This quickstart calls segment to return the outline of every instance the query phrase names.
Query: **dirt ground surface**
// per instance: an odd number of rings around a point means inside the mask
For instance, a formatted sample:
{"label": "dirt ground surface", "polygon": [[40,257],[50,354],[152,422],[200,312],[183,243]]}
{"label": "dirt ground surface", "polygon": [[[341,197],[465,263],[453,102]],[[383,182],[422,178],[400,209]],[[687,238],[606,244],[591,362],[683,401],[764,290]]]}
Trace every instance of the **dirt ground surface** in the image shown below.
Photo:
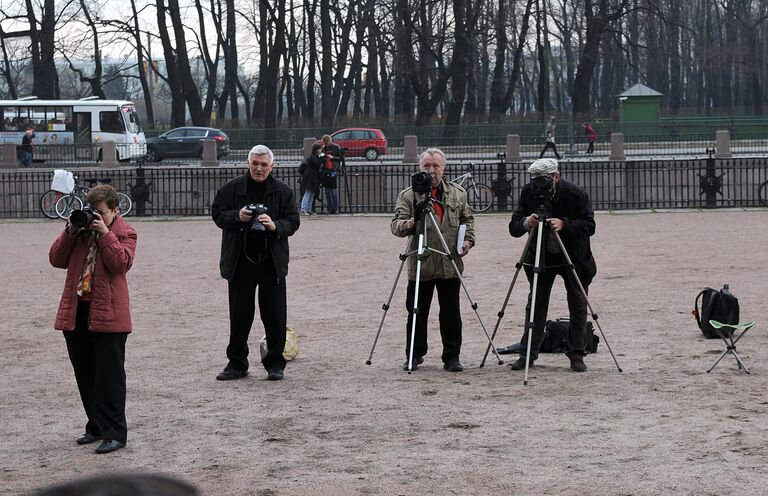
{"label": "dirt ground surface", "polygon": [[[47,250],[63,224],[56,222],[0,222],[0,447],[0,494],[24,494],[49,484],[106,472],[163,472],[195,484],[203,495],[488,495],[492,494],[639,495],[745,495],[768,494],[768,312],[765,308],[768,211],[729,211],[598,214],[593,246],[599,272],[588,294],[624,373],[619,372],[604,344],[586,360],[588,373],[571,373],[564,355],[541,355],[525,387],[522,374],[492,361],[479,368],[487,342],[466,297],[462,295],[464,324],[463,373],[448,373],[441,367],[436,298],[430,323],[430,350],[423,365],[410,376],[402,370],[405,335],[405,280],[399,284],[371,365],[365,364],[397,271],[404,240],[391,236],[387,216],[345,216],[302,218],[301,228],[291,240],[292,257],[288,279],[289,323],[300,335],[300,356],[288,365],[284,382],[268,382],[256,358],[252,360],[251,375],[239,381],[217,382],[214,376],[224,367],[228,330],[226,282],[218,276],[220,232],[209,219],[163,221],[130,219],[140,235],[136,260],[129,276],[135,330],[127,340],[127,412],[130,435],[127,448],[109,455],[94,455],[93,447],[74,444],[86,424],[62,335],[51,328],[65,273],[48,265]],[[466,283],[487,330],[492,331],[525,241],[508,236],[506,214],[477,217],[477,245],[466,258]],[[739,371],[729,356],[709,375],[705,372],[723,348],[720,340],[704,340],[689,312],[700,288],[728,283],[740,301],[742,319],[759,322],[738,345],[753,375]],[[527,286],[521,280],[514,290],[495,343],[501,347],[520,339]],[[556,282],[549,318],[568,316],[563,287]],[[264,330],[257,318],[251,337],[252,358]]]}

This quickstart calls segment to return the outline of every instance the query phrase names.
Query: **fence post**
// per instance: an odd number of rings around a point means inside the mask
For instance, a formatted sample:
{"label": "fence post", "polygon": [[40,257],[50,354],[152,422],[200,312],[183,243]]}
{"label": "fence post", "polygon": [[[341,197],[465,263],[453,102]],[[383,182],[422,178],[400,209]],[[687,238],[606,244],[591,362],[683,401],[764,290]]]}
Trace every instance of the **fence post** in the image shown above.
{"label": "fence post", "polygon": [[217,149],[216,140],[212,139],[203,139],[202,142],[203,146],[201,164],[202,167],[217,167],[219,164],[217,156]]}
{"label": "fence post", "polygon": [[306,158],[311,156],[312,146],[318,141],[312,137],[305,137],[303,140],[303,151],[302,160],[306,159]]}
{"label": "fence post", "polygon": [[520,148],[521,139],[519,135],[507,135],[506,140],[506,162],[521,162]]}
{"label": "fence post", "polygon": [[0,146],[0,168],[17,168],[17,162],[16,145],[13,143],[3,143]]}
{"label": "fence post", "polygon": [[414,164],[418,163],[418,145],[417,136],[413,135],[404,136],[404,151],[403,164]]}
{"label": "fence post", "polygon": [[730,149],[730,134],[729,130],[716,130],[716,147],[715,158],[723,159],[732,158],[732,155]]}
{"label": "fence post", "polygon": [[624,151],[624,133],[611,133],[611,147],[610,152],[609,161],[625,161],[626,157]]}
{"label": "fence post", "polygon": [[102,145],[101,154],[102,152],[102,167],[117,167],[118,165],[116,154],[116,143],[113,141],[104,141]]}

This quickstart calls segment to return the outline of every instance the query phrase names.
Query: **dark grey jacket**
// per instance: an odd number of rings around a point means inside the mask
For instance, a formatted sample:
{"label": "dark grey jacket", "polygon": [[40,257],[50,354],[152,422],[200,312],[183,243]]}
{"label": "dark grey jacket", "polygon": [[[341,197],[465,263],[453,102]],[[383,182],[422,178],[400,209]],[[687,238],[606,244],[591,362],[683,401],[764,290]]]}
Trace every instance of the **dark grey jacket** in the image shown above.
{"label": "dark grey jacket", "polygon": [[[591,251],[590,238],[595,232],[595,224],[593,211],[587,193],[581,188],[575,184],[561,179],[558,183],[552,201],[550,217],[563,219],[564,223],[563,229],[559,233],[565,247],[583,284],[588,286],[597,272],[596,264]],[[536,213],[536,206],[531,194],[531,187],[529,183],[521,189],[519,202],[509,224],[510,234],[514,237],[520,237],[528,233],[523,224],[523,220],[532,213]],[[525,262],[534,263],[536,243],[532,242],[529,246],[529,253]]]}
{"label": "dark grey jacket", "polygon": [[[221,276],[229,281],[233,278],[242,247],[242,239],[250,225],[239,220],[239,210],[248,204],[247,195],[247,173],[228,182],[218,190],[211,208],[212,217],[217,226],[222,229],[220,268]],[[276,226],[276,231],[267,231],[268,247],[275,265],[277,277],[282,280],[288,274],[289,250],[288,237],[294,234],[299,227],[300,221],[292,190],[288,185],[270,175],[267,181],[264,203],[268,210],[267,214],[271,217]]]}

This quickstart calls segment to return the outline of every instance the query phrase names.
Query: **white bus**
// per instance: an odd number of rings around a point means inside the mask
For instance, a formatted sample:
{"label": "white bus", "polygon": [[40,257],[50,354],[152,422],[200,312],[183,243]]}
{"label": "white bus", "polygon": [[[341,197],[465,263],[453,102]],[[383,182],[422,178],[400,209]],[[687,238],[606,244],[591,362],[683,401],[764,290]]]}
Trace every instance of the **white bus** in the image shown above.
{"label": "white bus", "polygon": [[2,119],[0,126],[0,143],[11,142],[20,146],[26,129],[31,126],[36,133],[32,143],[34,147],[34,160],[43,160],[56,157],[70,157],[74,159],[101,160],[101,150],[99,144],[108,141],[115,141],[119,160],[125,161],[142,157],[146,154],[146,140],[134,105],[131,101],[113,100],[101,100],[91,97],[80,100],[41,100],[31,97],[18,100],[0,100],[0,115]]}

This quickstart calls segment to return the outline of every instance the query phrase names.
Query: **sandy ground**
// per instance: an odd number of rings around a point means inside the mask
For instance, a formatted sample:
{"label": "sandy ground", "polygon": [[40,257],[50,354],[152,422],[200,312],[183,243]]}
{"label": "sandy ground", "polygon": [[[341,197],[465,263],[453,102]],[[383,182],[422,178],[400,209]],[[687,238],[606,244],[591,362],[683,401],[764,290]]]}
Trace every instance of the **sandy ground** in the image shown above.
{"label": "sandy ground", "polygon": [[[675,495],[765,494],[768,483],[768,343],[765,291],[768,211],[735,211],[599,214],[593,245],[599,270],[589,295],[624,372],[619,374],[604,344],[587,359],[588,373],[572,374],[563,355],[542,355],[525,387],[520,373],[492,362],[478,369],[487,341],[465,297],[463,362],[467,370],[456,375],[442,370],[436,311],[431,318],[430,351],[423,366],[411,376],[401,370],[405,335],[404,280],[398,288],[371,366],[365,365],[399,262],[404,241],[389,234],[388,216],[306,218],[291,242],[292,256],[288,281],[289,323],[301,335],[300,356],[288,366],[284,382],[270,383],[257,363],[247,379],[222,384],[213,378],[224,366],[228,329],[226,285],[218,273],[220,231],[207,219],[172,221],[131,220],[140,234],[136,264],[129,274],[135,330],[127,341],[129,447],[108,456],[74,444],[85,422],[62,336],[51,328],[65,272],[49,267],[46,252],[62,224],[55,222],[0,223],[0,327],[0,494],[22,494],[55,482],[111,471],[163,472],[196,484],[204,495],[364,495],[536,494]],[[492,331],[524,242],[506,235],[507,216],[484,216],[477,219],[478,245],[466,259],[466,282],[486,327]],[[710,375],[705,372],[722,347],[720,341],[703,339],[689,313],[698,289],[728,282],[740,300],[743,319],[759,321],[739,346],[753,374],[743,374],[730,356]],[[520,337],[526,287],[517,285],[496,342],[507,346]],[[549,316],[566,316],[565,292],[557,283]],[[263,330],[257,320],[251,338],[254,353]]]}

